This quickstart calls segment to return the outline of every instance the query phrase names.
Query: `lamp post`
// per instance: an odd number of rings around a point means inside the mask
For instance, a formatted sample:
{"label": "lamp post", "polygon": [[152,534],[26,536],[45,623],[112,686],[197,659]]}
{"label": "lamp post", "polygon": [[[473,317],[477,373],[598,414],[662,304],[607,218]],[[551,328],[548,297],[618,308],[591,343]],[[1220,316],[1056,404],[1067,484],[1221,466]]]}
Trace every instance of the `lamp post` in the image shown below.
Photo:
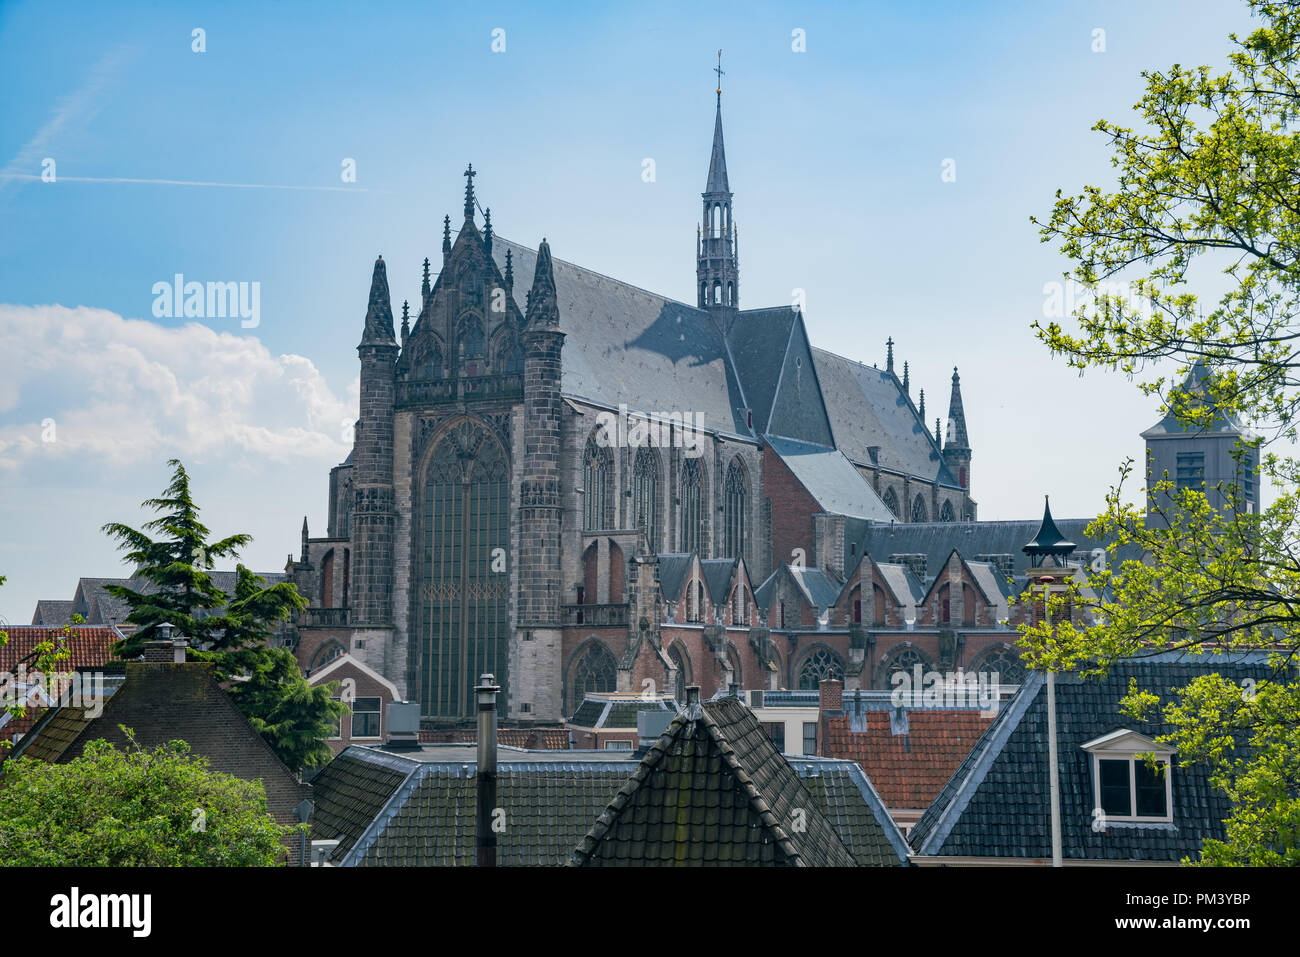
{"label": "lamp post", "polygon": [[[1053,572],[1059,572],[1063,578],[1068,572],[1068,557],[1075,549],[1075,543],[1067,540],[1057,527],[1051,515],[1049,504],[1045,496],[1044,516],[1038,532],[1034,539],[1023,547],[1022,551],[1030,557],[1030,566],[1026,573],[1030,579],[1042,585],[1044,590],[1044,625],[1051,631],[1050,604],[1051,587],[1058,580]],[[1060,799],[1054,671],[1049,669],[1046,674],[1049,750],[1049,788],[1052,867],[1062,867],[1062,843],[1060,817]]]}
{"label": "lamp post", "polygon": [[[1062,852],[1060,810],[1060,798],[1054,670],[1049,669],[1046,676],[1049,748],[1049,782],[1052,867],[1062,867]],[[1050,629],[1051,625],[1049,600],[1051,584],[1055,582],[1055,578],[1049,575],[1041,577],[1038,582],[1044,586],[1044,623]]]}

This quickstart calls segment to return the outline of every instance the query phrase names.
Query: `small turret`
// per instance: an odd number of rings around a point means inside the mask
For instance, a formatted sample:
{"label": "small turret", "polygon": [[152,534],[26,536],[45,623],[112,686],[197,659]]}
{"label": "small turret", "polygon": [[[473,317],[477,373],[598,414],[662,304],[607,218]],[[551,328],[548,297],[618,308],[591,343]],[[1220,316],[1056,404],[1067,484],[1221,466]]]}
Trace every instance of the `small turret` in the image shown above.
{"label": "small turret", "polygon": [[954,366],[947,430],[943,453],[945,461],[957,479],[960,486],[969,493],[970,477],[969,471],[971,456],[962,400],[958,370]]}
{"label": "small turret", "polygon": [[426,257],[423,262],[422,295],[422,301],[427,299],[431,293],[430,270],[430,260]]}

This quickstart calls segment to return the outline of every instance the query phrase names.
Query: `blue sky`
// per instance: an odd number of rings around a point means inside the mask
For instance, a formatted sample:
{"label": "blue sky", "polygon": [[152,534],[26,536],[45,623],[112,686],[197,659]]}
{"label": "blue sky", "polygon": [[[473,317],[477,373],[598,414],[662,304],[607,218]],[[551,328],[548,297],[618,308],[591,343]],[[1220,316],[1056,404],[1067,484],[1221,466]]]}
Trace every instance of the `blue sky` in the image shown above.
{"label": "blue sky", "polygon": [[[213,533],[252,532],[247,564],[276,570],[296,547],[303,514],[323,534],[327,469],[345,454],[341,422],[355,415],[356,355],[372,262],[382,252],[395,298],[417,298],[423,257],[438,263],[442,215],[460,210],[466,162],[498,234],[533,246],[546,235],[556,256],[685,301],[693,300],[694,236],[712,132],[715,50],[724,48],[724,125],[741,255],[742,307],[787,303],[802,288],[814,343],[860,360],[883,363],[885,338],[892,335],[933,415],[946,413],[951,367],[960,365],[981,518],[1030,517],[1048,491],[1058,515],[1091,516],[1158,411],[1123,377],[1068,372],[1029,330],[1065,263],[1027,221],[1049,210],[1055,190],[1112,182],[1108,151],[1091,124],[1102,117],[1130,124],[1145,69],[1224,61],[1229,33],[1252,28],[1245,6],[1238,2],[805,4],[89,3],[5,2],[0,5],[0,568],[0,618],[26,623],[38,597],[69,598],[78,576],[123,573],[100,524],[143,521],[138,502],[162,489],[172,454],[186,461]],[[260,321],[154,319],[152,286],[179,273],[192,280],[260,283]],[[109,179],[170,180],[301,189],[85,181]],[[46,157],[55,160],[56,182],[36,181]],[[340,180],[344,160],[356,161],[356,183]],[[193,29],[205,30],[206,52],[192,51]],[[642,181],[643,159],[655,160],[655,182]],[[944,160],[955,160],[956,182],[941,180]],[[806,52],[792,51],[793,30],[805,31]],[[1092,52],[1095,28],[1105,30],[1105,52]],[[505,51],[493,52],[493,30],[504,29]]]}

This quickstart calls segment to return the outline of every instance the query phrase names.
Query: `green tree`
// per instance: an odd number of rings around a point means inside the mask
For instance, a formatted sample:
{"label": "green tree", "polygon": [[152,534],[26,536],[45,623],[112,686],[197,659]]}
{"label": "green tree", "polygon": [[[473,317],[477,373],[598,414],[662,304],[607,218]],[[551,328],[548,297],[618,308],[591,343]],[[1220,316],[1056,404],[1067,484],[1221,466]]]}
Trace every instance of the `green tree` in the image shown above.
{"label": "green tree", "polygon": [[[1268,452],[1260,460],[1260,477],[1269,478],[1277,497],[1257,515],[1245,508],[1245,480],[1218,487],[1232,507],[1217,510],[1201,489],[1179,489],[1165,476],[1153,476],[1146,490],[1155,520],[1123,499],[1133,463],[1127,463],[1089,534],[1107,541],[1114,559],[1122,547],[1147,559],[1116,561],[1090,579],[1093,599],[1077,588],[1071,599],[1091,613],[1090,624],[1026,627],[1021,641],[1035,666],[1089,674],[1105,672],[1118,657],[1176,648],[1197,654],[1209,649],[1271,648],[1270,674],[1255,687],[1242,688],[1211,672],[1164,701],[1134,686],[1123,704],[1136,717],[1161,707],[1182,764],[1205,760],[1234,805],[1224,842],[1207,841],[1196,864],[1300,864],[1300,691],[1296,669],[1300,621],[1300,463],[1287,449],[1296,439],[1300,289],[1300,90],[1300,0],[1249,0],[1260,26],[1243,39],[1231,34],[1234,50],[1223,73],[1205,66],[1144,73],[1147,89],[1135,108],[1143,120],[1138,131],[1100,120],[1094,128],[1108,137],[1118,181],[1113,191],[1089,185],[1080,195],[1058,197],[1048,222],[1037,222],[1043,242],[1056,242],[1072,264],[1066,276],[1096,293],[1074,312],[1075,330],[1055,322],[1035,324],[1040,340],[1074,367],[1124,371],[1190,430],[1230,417],[1253,424]],[[1257,449],[1240,444],[1235,454],[1246,475]],[[1197,296],[1193,288],[1227,289],[1221,295]]]}
{"label": "green tree", "polygon": [[207,759],[191,754],[188,745],[178,740],[149,751],[138,747],[130,730],[122,727],[130,746],[122,751],[103,740],[89,741],[82,755],[62,765],[21,757],[8,762],[0,789],[0,864],[12,866],[272,866],[286,861],[285,839],[299,828],[278,825],[268,811],[262,781],[246,781],[209,769]]}
{"label": "green tree", "polygon": [[269,646],[277,625],[308,605],[292,582],[272,584],[238,564],[234,592],[229,595],[214,582],[210,573],[217,558],[233,558],[253,539],[247,534],[235,534],[210,544],[210,530],[199,521],[199,509],[191,495],[188,473],[179,461],[171,459],[172,481],[162,497],[144,501],[143,507],[161,514],[138,530],[120,523],[107,523],[103,530],[116,539],[149,587],[139,592],[127,586],[106,586],[106,590],[125,601],[131,610],[126,620],[138,628],[116,651],[124,658],[138,657],[161,623],[168,622],[195,647],[188,654],[192,660],[212,661],[217,679],[228,683],[232,699],[287,765],[295,771],[329,761],[330,752],[325,740],[334,724],[348,709],[333,699],[338,683],[313,688],[306,682],[289,650]]}

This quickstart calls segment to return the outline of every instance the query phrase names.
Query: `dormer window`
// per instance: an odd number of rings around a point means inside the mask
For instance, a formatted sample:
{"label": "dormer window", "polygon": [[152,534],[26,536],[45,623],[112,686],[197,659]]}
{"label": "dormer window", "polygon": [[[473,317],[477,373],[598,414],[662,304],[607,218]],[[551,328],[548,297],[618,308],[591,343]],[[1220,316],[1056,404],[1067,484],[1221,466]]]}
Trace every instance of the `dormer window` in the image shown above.
{"label": "dormer window", "polygon": [[[1130,730],[1120,729],[1086,743],[1081,747],[1091,755],[1094,816],[1105,821],[1107,825],[1118,823],[1172,823],[1172,758],[1175,753],[1146,736]],[[1154,755],[1156,768],[1152,769],[1147,762],[1146,755]]]}

